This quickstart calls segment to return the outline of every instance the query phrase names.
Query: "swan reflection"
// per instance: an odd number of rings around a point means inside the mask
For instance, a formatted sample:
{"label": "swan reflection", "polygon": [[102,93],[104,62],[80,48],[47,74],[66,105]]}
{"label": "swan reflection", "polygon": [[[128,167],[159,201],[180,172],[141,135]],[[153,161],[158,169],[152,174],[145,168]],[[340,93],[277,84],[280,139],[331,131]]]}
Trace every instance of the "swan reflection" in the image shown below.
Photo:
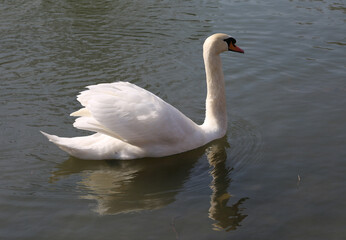
{"label": "swan reflection", "polygon": [[212,169],[210,173],[213,179],[210,186],[212,190],[209,212],[209,217],[215,221],[213,225],[216,230],[223,229],[227,231],[236,229],[240,223],[247,215],[242,214],[242,204],[248,198],[242,198],[232,205],[228,205],[231,196],[228,192],[231,181],[230,174],[233,170],[226,166],[226,161],[227,157],[225,148],[228,144],[225,138],[214,142],[207,146],[190,152],[169,157],[157,159],[149,159],[129,161],[84,161],[71,158],[57,166],[58,170],[54,172],[51,177],[51,181],[57,181],[64,176],[74,174],[78,174],[82,179],[77,183],[82,194],[81,198],[96,201],[96,206],[93,210],[101,215],[107,215],[157,209],[161,208],[175,201],[176,194],[183,190],[183,185],[188,180],[193,169],[198,160],[205,152]]}
{"label": "swan reflection", "polygon": [[240,222],[248,215],[242,213],[243,208],[241,206],[244,201],[249,198],[242,198],[234,204],[230,206],[227,206],[231,196],[228,192],[229,186],[231,182],[230,173],[233,169],[226,166],[227,155],[224,147],[218,144],[212,144],[206,151],[207,156],[210,166],[212,166],[211,174],[213,178],[213,180],[210,186],[213,192],[212,192],[209,211],[209,217],[216,221],[213,225],[215,230],[221,230],[223,229],[227,231],[235,229],[240,226]]}
{"label": "swan reflection", "polygon": [[50,181],[55,181],[59,179],[63,176],[75,173],[79,173],[82,179],[78,184],[79,188],[83,190],[81,198],[97,201],[96,208],[92,209],[101,215],[106,215],[147,210],[151,210],[161,208],[175,201],[175,196],[183,187],[183,185],[188,178],[191,170],[196,162],[203,153],[203,148],[198,150],[165,158],[153,159],[143,159],[127,161],[88,161],[71,158],[58,166],[58,170],[53,173]]}

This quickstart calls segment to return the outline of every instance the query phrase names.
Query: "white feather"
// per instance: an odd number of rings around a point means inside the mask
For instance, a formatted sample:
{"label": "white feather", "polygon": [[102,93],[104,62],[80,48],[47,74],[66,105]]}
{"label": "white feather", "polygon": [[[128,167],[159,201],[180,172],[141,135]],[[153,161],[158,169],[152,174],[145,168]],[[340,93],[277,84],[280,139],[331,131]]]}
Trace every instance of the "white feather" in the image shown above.
{"label": "white feather", "polygon": [[157,144],[172,143],[183,140],[188,135],[195,131],[199,127],[175,108],[158,97],[149,92],[130,83],[124,82],[115,82],[117,83],[101,84],[87,87],[90,89],[81,93],[78,99],[85,108],[90,112],[91,116],[86,115],[76,119],[74,125],[76,128],[103,133],[120,139],[126,142],[137,146],[141,146],[151,144]]}
{"label": "white feather", "polygon": [[223,75],[221,67],[220,53],[229,50],[225,39],[230,37],[224,34],[214,34],[204,42],[204,57],[206,70],[208,91],[206,103],[206,118],[203,125],[197,125],[178,110],[158,97],[144,89],[127,82],[105,83],[89,86],[76,97],[83,107],[70,115],[78,117],[73,125],[77,128],[96,132],[96,134],[84,137],[64,138],[42,132],[48,139],[73,156],[84,159],[131,159],[145,157],[155,157],[166,156],[183,152],[199,147],[213,140],[224,136],[227,128],[227,122]]}

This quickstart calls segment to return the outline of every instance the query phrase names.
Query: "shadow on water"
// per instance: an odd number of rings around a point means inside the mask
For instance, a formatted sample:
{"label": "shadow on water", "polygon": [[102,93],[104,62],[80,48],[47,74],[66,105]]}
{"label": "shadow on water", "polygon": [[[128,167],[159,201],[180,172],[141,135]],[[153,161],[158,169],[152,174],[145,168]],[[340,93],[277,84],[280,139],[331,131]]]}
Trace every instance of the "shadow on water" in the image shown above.
{"label": "shadow on water", "polygon": [[108,161],[88,161],[76,159],[71,157],[67,160],[57,166],[57,170],[53,172],[50,181],[55,182],[69,175],[78,174],[81,178],[78,184],[82,199],[95,200],[97,203],[94,211],[101,215],[110,215],[148,210],[159,209],[175,201],[176,194],[183,190],[184,183],[190,178],[192,170],[202,155],[206,153],[211,169],[210,173],[213,179],[210,185],[212,191],[209,212],[209,217],[215,221],[213,225],[214,230],[234,230],[241,225],[240,223],[247,215],[242,214],[242,205],[247,198],[242,198],[232,205],[227,205],[231,197],[228,191],[231,181],[230,173],[234,170],[226,165],[227,155],[226,150],[229,146],[226,136],[198,149],[185,153],[163,158],[150,158],[127,161],[120,161],[116,160]]}

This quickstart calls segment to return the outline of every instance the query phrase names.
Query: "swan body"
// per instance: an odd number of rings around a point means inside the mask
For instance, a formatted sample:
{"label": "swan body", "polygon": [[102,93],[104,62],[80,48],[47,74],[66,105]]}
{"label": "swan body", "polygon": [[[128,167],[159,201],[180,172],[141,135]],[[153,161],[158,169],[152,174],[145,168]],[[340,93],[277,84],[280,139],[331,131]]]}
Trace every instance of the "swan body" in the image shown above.
{"label": "swan body", "polygon": [[128,82],[105,83],[89,86],[78,95],[77,99],[84,107],[70,115],[78,117],[73,124],[75,128],[97,132],[89,136],[75,137],[70,138],[60,137],[42,132],[49,140],[71,155],[78,158],[98,160],[105,159],[133,159],[147,157],[159,157],[172,155],[194,149],[204,145],[211,141],[222,137],[226,134],[227,126],[227,118],[224,82],[221,61],[219,54],[227,50],[244,53],[244,51],[235,45],[235,39],[225,34],[214,34],[206,39],[203,46],[203,56],[205,65],[207,85],[206,113],[205,122],[201,126],[195,123],[170,104],[146,90]]}

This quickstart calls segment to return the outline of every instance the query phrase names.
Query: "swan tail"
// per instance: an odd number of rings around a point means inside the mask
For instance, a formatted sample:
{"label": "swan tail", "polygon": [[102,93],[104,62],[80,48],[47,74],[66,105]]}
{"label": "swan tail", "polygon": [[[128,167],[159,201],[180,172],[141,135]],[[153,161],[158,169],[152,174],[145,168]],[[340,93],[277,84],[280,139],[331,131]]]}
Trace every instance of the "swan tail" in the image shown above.
{"label": "swan tail", "polygon": [[67,137],[57,137],[59,136],[49,134],[42,131],[40,131],[44,136],[48,138],[48,140],[56,145],[61,149],[66,152],[70,155],[77,158],[86,159],[97,159],[99,158],[98,154],[94,154],[98,152],[92,151],[93,147],[91,145],[91,137],[94,135],[82,137],[65,138]]}
{"label": "swan tail", "polygon": [[52,142],[65,152],[72,156],[80,159],[93,160],[118,159],[130,159],[137,158],[142,153],[141,149],[135,146],[130,145],[118,139],[100,133],[96,133],[88,136],[74,137],[70,138],[64,137],[60,137],[53,135],[40,131],[51,142]]}
{"label": "swan tail", "polygon": [[49,141],[54,143],[57,144],[59,140],[59,137],[58,136],[49,134],[42,131],[40,131],[44,136],[48,138]]}

